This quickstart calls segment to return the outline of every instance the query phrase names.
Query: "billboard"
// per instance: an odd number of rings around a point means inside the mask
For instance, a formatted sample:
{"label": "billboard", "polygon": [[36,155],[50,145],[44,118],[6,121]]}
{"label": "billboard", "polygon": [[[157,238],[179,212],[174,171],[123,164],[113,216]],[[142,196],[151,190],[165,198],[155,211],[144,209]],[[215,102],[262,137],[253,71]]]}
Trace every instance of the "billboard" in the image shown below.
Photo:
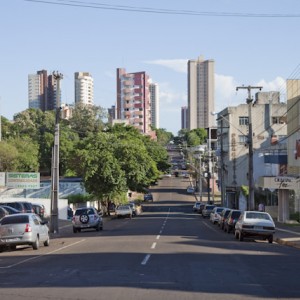
{"label": "billboard", "polygon": [[27,189],[39,189],[40,187],[40,173],[19,172],[8,172],[7,174],[6,187],[10,188]]}
{"label": "billboard", "polygon": [[5,174],[7,173],[3,172],[0,172],[0,187],[5,187],[6,183],[5,185]]}

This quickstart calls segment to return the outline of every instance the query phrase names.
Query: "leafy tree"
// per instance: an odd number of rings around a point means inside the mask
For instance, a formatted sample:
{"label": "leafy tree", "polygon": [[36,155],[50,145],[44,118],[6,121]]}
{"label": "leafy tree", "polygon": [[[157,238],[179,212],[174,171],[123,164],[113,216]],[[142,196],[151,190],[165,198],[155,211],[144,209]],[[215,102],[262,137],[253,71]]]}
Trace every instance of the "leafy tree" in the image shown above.
{"label": "leafy tree", "polygon": [[17,165],[18,171],[23,172],[38,172],[39,170],[39,163],[38,159],[39,147],[37,143],[33,141],[28,137],[25,136],[24,138],[20,138],[12,139],[9,140],[9,143],[17,149],[18,153],[17,157],[18,161]]}
{"label": "leafy tree", "polygon": [[18,163],[18,151],[15,146],[14,146],[6,141],[1,141],[0,144],[0,169],[2,172],[17,171]]}
{"label": "leafy tree", "polygon": [[198,129],[194,129],[187,132],[186,137],[186,141],[188,146],[193,146],[200,145],[206,142],[207,133],[205,129],[201,128],[196,128]]}
{"label": "leafy tree", "polygon": [[125,173],[122,169],[119,162],[114,154],[115,150],[115,146],[113,142],[117,140],[112,135],[105,133],[98,133],[87,137],[78,144],[78,148],[73,151],[75,159],[77,163],[76,168],[78,173],[83,175],[84,184],[87,192],[96,195],[102,199],[104,196],[109,197],[110,194],[123,192],[127,190]]}
{"label": "leafy tree", "polygon": [[91,133],[95,133],[101,131],[104,127],[104,120],[107,116],[103,108],[99,106],[89,106],[82,104],[77,104],[74,109],[71,117],[69,121],[70,126],[74,131],[78,133],[79,137],[82,138],[87,137]]}
{"label": "leafy tree", "polygon": [[67,124],[67,123],[62,121],[60,127],[60,139],[59,152],[60,170],[60,174],[66,176],[74,176],[77,174],[72,170],[72,166],[68,165],[71,160],[73,151],[79,142],[79,135],[70,128]]}
{"label": "leafy tree", "polygon": [[174,138],[173,134],[171,132],[167,132],[166,129],[155,129],[156,135],[157,137],[157,141],[160,145],[165,146]]}

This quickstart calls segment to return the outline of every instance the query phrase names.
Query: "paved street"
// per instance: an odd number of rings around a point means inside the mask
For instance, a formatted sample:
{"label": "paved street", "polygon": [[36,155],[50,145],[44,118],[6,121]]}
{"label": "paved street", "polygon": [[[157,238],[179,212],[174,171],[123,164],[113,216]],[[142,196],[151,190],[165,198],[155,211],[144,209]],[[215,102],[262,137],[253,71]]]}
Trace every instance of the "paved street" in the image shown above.
{"label": "paved street", "polygon": [[264,241],[249,240],[242,242],[235,240],[233,234],[226,234],[206,219],[191,211],[195,196],[186,194],[186,188],[189,184],[187,179],[171,177],[162,179],[153,189],[154,202],[144,204],[144,213],[133,219],[105,219],[104,229],[101,233],[93,230],[74,234],[70,222],[62,222],[59,234],[52,239],[49,247],[41,247],[37,252],[27,247],[10,252],[0,253],[0,278],[1,300],[12,299],[128,299],[281,299],[300,299],[300,292],[298,271],[300,267],[300,249],[275,243],[271,244]]}

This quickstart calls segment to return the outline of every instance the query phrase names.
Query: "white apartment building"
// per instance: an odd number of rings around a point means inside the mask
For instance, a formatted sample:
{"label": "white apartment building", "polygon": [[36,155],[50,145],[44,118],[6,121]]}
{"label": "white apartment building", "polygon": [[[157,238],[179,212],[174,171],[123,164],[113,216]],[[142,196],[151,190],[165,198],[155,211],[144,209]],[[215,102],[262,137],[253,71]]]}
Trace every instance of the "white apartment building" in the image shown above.
{"label": "white apartment building", "polygon": [[94,105],[94,84],[93,79],[91,74],[87,72],[75,72],[75,105],[79,103],[87,105]]}
{"label": "white apartment building", "polygon": [[159,87],[157,83],[150,83],[149,86],[150,97],[151,107],[151,125],[156,128],[159,128],[159,112],[160,114],[159,105]]}
{"label": "white apartment building", "polygon": [[213,127],[214,123],[214,118],[211,114],[214,110],[214,90],[215,86],[214,81],[214,60],[206,60],[201,56],[197,59],[188,61],[188,129],[190,130],[198,128],[208,128]]}
{"label": "white apartment building", "polygon": [[[218,130],[218,170],[220,186],[223,200],[225,205],[232,208],[248,209],[247,197],[239,197],[242,186],[249,186],[249,138],[248,134],[249,116],[248,104],[241,104],[235,107],[228,107],[217,114]],[[251,108],[252,112],[253,150],[253,179],[255,190],[259,190],[259,178],[262,176],[275,176],[286,173],[287,169],[287,139],[286,141],[287,130],[286,103],[279,103],[279,92],[264,93],[260,92],[256,94],[255,104]]]}

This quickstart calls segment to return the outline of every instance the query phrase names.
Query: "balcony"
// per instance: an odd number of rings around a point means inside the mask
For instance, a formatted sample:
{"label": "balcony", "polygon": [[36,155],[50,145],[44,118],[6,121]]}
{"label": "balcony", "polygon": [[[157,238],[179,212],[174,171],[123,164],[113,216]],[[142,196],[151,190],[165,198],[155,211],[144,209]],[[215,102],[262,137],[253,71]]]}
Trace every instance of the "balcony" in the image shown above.
{"label": "balcony", "polygon": [[124,106],[125,109],[133,108],[135,106],[131,103],[125,103]]}

